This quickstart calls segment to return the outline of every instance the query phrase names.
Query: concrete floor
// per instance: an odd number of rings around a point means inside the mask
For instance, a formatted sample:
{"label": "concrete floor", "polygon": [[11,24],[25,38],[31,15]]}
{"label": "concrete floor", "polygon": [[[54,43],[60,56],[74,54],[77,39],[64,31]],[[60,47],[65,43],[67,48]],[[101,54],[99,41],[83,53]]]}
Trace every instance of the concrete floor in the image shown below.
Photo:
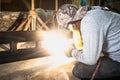
{"label": "concrete floor", "polygon": [[73,61],[66,63],[68,62],[64,63],[58,62],[58,61],[49,56],[50,57],[44,57],[33,59],[21,61],[13,62],[12,63],[0,64],[0,80],[78,80],[77,78],[73,76],[71,72],[72,70],[73,64],[74,66],[74,61],[72,62]]}

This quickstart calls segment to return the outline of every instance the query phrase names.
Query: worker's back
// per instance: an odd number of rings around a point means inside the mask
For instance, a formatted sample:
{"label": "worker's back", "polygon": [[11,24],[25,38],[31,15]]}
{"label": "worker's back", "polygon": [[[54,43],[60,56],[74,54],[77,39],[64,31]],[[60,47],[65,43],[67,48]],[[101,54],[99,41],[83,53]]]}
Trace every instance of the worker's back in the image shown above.
{"label": "worker's back", "polygon": [[[100,35],[97,36],[100,38],[105,40],[103,40],[104,42],[103,46],[102,46],[98,48],[102,48],[102,51],[106,52],[112,59],[117,61],[120,62],[120,14],[107,10],[104,10],[99,7],[96,9],[95,9],[88,11],[85,17],[83,18],[88,17],[90,16],[91,20],[95,20],[95,22],[97,25],[98,26],[94,26],[93,24],[92,29],[98,29],[96,30],[100,31]],[[101,38],[101,36],[103,37],[105,38]],[[95,39],[94,41],[96,41]],[[102,44],[101,42],[100,44]],[[89,30],[88,31],[89,33]]]}

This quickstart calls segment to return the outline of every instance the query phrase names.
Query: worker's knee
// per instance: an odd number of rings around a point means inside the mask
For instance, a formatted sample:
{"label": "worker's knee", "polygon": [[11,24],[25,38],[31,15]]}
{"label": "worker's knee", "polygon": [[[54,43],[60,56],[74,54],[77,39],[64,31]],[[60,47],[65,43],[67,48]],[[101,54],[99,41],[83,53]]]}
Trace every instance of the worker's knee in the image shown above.
{"label": "worker's knee", "polygon": [[78,63],[76,64],[75,65],[73,68],[72,72],[75,77],[81,78],[82,77],[78,74],[81,74],[81,71],[80,73],[81,69],[80,71],[78,70],[82,67],[79,67]]}
{"label": "worker's knee", "polygon": [[95,68],[95,65],[87,65],[79,62],[77,63],[76,63],[74,67],[72,72],[74,76],[78,77],[79,78],[90,78],[91,77],[93,72]]}

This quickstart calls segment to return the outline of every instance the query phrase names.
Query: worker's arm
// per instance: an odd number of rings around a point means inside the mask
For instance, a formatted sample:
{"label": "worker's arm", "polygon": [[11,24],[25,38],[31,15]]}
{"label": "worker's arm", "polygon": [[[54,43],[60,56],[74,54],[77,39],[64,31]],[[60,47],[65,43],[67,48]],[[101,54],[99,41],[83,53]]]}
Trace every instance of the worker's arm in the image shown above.
{"label": "worker's arm", "polygon": [[[96,16],[93,12],[93,14],[87,14],[83,19],[81,23],[81,31],[83,42],[83,51],[77,50],[73,50],[72,52],[72,56],[76,58],[77,60],[86,64],[92,65],[96,63],[100,55],[102,48],[104,40],[104,32],[102,26],[99,25],[99,24],[94,17],[97,17],[97,14]],[[102,20],[100,19],[99,18],[101,17],[99,17],[98,16],[98,20]]]}

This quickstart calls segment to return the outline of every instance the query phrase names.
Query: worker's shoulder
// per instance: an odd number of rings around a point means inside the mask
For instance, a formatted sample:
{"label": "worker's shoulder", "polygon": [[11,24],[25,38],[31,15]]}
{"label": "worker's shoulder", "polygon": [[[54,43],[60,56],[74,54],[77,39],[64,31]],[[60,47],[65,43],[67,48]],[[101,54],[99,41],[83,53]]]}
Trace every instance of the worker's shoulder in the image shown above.
{"label": "worker's shoulder", "polygon": [[116,12],[111,11],[109,8],[105,8],[99,6],[95,6],[91,7],[91,8],[87,13],[86,15],[89,16],[95,17],[93,16],[99,17],[103,17],[101,16],[105,17],[109,17],[116,16],[120,17],[120,14]]}
{"label": "worker's shoulder", "polygon": [[89,10],[84,17],[85,20],[97,20],[95,21],[99,20],[104,19],[106,14],[103,10],[97,9],[93,10]]}
{"label": "worker's shoulder", "polygon": [[105,10],[103,10],[100,8],[94,8],[96,9],[92,9],[88,11],[86,15],[93,16],[99,16],[105,14],[106,14]]}
{"label": "worker's shoulder", "polygon": [[99,9],[93,9],[89,11],[88,11],[85,17],[87,18],[85,19],[89,19],[92,20],[92,19],[96,21],[98,21],[102,20],[102,22],[106,21],[107,19],[107,21],[116,15],[116,14],[113,13],[113,12],[105,10]]}

